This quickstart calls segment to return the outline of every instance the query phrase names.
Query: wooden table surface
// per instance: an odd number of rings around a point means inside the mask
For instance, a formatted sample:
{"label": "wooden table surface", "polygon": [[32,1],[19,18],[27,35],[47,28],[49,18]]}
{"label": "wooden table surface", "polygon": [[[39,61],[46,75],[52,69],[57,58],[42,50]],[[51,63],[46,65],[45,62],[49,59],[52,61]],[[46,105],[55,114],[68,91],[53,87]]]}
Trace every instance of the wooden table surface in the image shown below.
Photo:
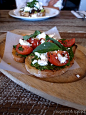
{"label": "wooden table surface", "polygon": [[[44,115],[86,115],[86,111],[82,111],[72,108],[55,103],[49,100],[43,98],[29,91],[28,91],[15,83],[7,77],[2,73],[0,71],[0,115],[22,115]],[[8,31],[11,31],[15,29],[31,30],[35,31],[36,30],[46,31],[50,29],[55,26],[56,26],[60,33],[61,37],[68,38],[66,37],[70,38],[75,37],[76,39],[76,43],[77,43],[85,47],[86,47],[86,20],[78,19],[69,11],[61,11],[59,15],[57,16],[56,17],[41,21],[27,21],[19,19],[14,18],[9,16],[8,14],[9,10],[0,10],[0,36]]]}

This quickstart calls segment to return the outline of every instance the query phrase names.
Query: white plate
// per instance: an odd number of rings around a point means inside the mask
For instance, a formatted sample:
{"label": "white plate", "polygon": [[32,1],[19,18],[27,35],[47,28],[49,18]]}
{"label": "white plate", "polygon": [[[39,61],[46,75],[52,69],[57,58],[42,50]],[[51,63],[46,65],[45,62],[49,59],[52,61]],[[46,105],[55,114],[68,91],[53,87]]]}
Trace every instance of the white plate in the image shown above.
{"label": "white plate", "polygon": [[24,20],[33,21],[42,20],[50,18],[57,16],[60,12],[59,10],[52,8],[47,8],[45,7],[46,12],[45,16],[41,17],[28,17],[20,16],[19,10],[17,9],[9,11],[9,15],[15,18],[19,18]]}

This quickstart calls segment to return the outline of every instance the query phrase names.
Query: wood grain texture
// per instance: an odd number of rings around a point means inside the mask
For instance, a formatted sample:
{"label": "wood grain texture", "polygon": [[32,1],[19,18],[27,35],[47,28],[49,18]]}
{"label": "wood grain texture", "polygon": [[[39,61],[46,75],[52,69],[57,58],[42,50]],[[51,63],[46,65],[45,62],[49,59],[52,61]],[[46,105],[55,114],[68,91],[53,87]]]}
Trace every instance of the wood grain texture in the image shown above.
{"label": "wood grain texture", "polygon": [[44,31],[48,30],[55,26],[57,27],[59,31],[65,32],[70,31],[74,32],[77,31],[82,32],[80,31],[86,32],[86,20],[83,21],[82,19],[78,19],[70,12],[72,11],[61,11],[59,15],[53,18],[47,19],[48,20],[36,21],[30,21],[18,19],[12,17],[8,15],[8,14],[10,10],[0,10],[0,32],[3,31],[10,31],[16,29],[17,29],[33,30],[34,31],[35,29],[39,30]]}
{"label": "wood grain texture", "polygon": [[[21,74],[8,71],[2,70],[0,70],[2,72],[8,77],[21,86],[37,94],[38,95],[39,95],[45,98],[60,104],[65,105],[71,107],[73,107],[77,109],[84,110],[86,109],[86,100],[85,102],[86,98],[86,77],[85,77],[82,79],[76,82],[68,83],[52,83],[48,82],[35,78],[30,75]],[[5,42],[5,35],[7,34],[0,36],[0,47],[1,51],[5,49],[1,47]],[[26,29],[25,31],[23,30],[13,30],[15,31],[11,31],[18,34],[28,34],[31,32],[27,33]],[[78,49],[82,50],[82,51],[86,56],[86,48],[82,46],[78,45]],[[1,58],[4,55],[0,53]]]}

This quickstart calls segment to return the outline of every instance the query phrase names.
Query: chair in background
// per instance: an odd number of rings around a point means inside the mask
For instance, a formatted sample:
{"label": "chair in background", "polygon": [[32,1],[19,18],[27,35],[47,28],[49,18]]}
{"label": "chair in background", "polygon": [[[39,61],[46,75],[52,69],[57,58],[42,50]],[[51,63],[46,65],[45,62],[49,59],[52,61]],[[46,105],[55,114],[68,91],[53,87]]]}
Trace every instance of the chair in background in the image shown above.
{"label": "chair in background", "polygon": [[80,2],[80,0],[63,0],[63,10],[78,10]]}

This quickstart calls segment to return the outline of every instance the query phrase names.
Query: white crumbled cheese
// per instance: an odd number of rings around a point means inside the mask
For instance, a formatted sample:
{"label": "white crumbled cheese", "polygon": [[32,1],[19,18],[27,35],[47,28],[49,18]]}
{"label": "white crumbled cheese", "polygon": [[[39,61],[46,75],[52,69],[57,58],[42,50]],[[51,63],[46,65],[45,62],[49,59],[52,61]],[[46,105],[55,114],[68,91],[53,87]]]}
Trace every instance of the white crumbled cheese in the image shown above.
{"label": "white crumbled cheese", "polygon": [[40,40],[42,38],[44,38],[45,40],[46,36],[45,32],[44,32],[40,34],[35,37],[38,38]]}
{"label": "white crumbled cheese", "polygon": [[31,8],[26,6],[24,9],[24,12],[29,12],[33,9]]}
{"label": "white crumbled cheese", "polygon": [[22,45],[32,46],[32,44],[31,44],[25,40],[21,39],[19,39],[19,43]]}
{"label": "white crumbled cheese", "polygon": [[36,12],[35,14],[31,14],[31,17],[38,17]]}
{"label": "white crumbled cheese", "polygon": [[43,39],[39,42],[41,42],[41,44],[45,42],[45,40]]}
{"label": "white crumbled cheese", "polygon": [[58,54],[58,59],[60,62],[61,63],[65,63],[67,61],[65,60],[69,60],[68,59],[66,54],[64,57],[60,54],[58,52],[57,56]]}
{"label": "white crumbled cheese", "polygon": [[43,9],[42,4],[42,2],[36,2],[36,4],[34,8],[35,9],[39,8],[37,9]]}
{"label": "white crumbled cheese", "polygon": [[37,43],[37,47],[39,45],[38,41]]}
{"label": "white crumbled cheese", "polygon": [[70,49],[69,47],[68,49]]}
{"label": "white crumbled cheese", "polygon": [[[57,53],[57,51],[53,51],[56,53]],[[58,51],[59,51],[59,50],[58,49]]]}
{"label": "white crumbled cheese", "polygon": [[47,58],[47,54],[46,53],[42,53],[40,56],[41,59],[44,60],[49,60]]}
{"label": "white crumbled cheese", "polygon": [[67,51],[62,51],[65,53]]}
{"label": "white crumbled cheese", "polygon": [[30,39],[32,40],[36,39],[34,38]]}
{"label": "white crumbled cheese", "polygon": [[59,57],[54,57],[57,59]]}
{"label": "white crumbled cheese", "polygon": [[76,77],[80,78],[79,77],[81,76],[77,74]]}
{"label": "white crumbled cheese", "polygon": [[31,41],[31,43],[34,43],[34,41]]}
{"label": "white crumbled cheese", "polygon": [[47,61],[43,60],[38,60],[38,64],[42,66],[48,65]]}
{"label": "white crumbled cheese", "polygon": [[35,51],[35,55],[39,57],[38,58],[40,57],[40,53],[36,52]]}
{"label": "white crumbled cheese", "polygon": [[35,60],[31,63],[33,64],[37,63],[37,60]]}
{"label": "white crumbled cheese", "polygon": [[38,60],[38,64],[42,66],[48,65],[48,62],[47,53],[41,53],[43,54],[36,52],[35,51],[35,55],[37,55],[39,59],[39,57],[42,58]]}
{"label": "white crumbled cheese", "polygon": [[44,38],[43,40],[42,38],[40,42],[41,42],[41,44],[45,42]]}

